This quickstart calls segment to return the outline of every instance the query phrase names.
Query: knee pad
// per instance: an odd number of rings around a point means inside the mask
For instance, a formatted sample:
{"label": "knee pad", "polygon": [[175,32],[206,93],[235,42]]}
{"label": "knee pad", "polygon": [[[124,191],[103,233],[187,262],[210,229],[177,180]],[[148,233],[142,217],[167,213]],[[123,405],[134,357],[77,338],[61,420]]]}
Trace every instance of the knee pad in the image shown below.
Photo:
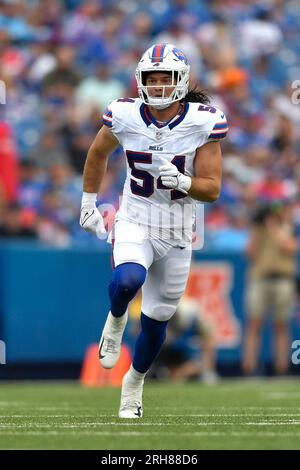
{"label": "knee pad", "polygon": [[174,304],[176,306],[184,292],[186,287],[190,265],[190,259],[186,258],[182,259],[180,265],[178,259],[174,258],[171,258],[166,262],[165,269],[168,274],[167,276],[164,276],[160,285],[160,295],[163,301],[170,304]]}
{"label": "knee pad", "polygon": [[161,303],[154,305],[151,309],[151,311],[147,312],[147,316],[152,319],[159,321],[168,321],[174,314],[176,310],[177,305],[177,301],[175,306],[174,304],[168,303]]}
{"label": "knee pad", "polygon": [[147,280],[143,288],[142,311],[151,318],[161,321],[167,321],[172,317],[176,310],[181,297],[185,289],[190,266],[190,252],[178,257],[175,257],[176,251],[175,249],[175,255],[172,251],[172,256],[168,259],[162,259],[154,268],[150,267]]}
{"label": "knee pad", "polygon": [[124,263],[117,266],[113,274],[112,280],[109,286],[109,291],[110,299],[112,300],[116,297],[120,297],[125,300],[129,299],[130,300],[134,297],[139,289],[143,284],[145,280],[146,276],[146,271],[145,267],[139,264],[135,263]]}

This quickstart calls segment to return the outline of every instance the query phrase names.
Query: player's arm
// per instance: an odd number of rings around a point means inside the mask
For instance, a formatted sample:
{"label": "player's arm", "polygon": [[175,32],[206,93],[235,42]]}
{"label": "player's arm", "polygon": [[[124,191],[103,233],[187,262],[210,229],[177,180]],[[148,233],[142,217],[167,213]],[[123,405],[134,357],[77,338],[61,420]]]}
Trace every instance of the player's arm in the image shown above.
{"label": "player's arm", "polygon": [[188,194],[194,199],[205,202],[213,202],[217,200],[220,194],[222,178],[222,156],[221,147],[219,142],[210,142],[197,149],[194,161],[194,168],[195,176],[191,178],[191,185]]}
{"label": "player's arm", "polygon": [[87,231],[94,233],[100,238],[106,233],[102,216],[96,207],[97,195],[106,171],[108,158],[110,154],[114,151],[119,144],[117,139],[105,124],[99,132],[90,147],[88,152],[83,174],[83,192],[81,208],[80,225]]}
{"label": "player's arm", "polygon": [[109,155],[116,149],[119,144],[117,139],[106,125],[103,125],[91,145],[88,152],[83,174],[83,191],[89,193],[98,193],[100,186],[105,174]]}
{"label": "player's arm", "polygon": [[220,143],[216,141],[208,143],[197,149],[194,161],[194,170],[195,176],[191,177],[180,173],[176,166],[169,162],[168,162],[159,168],[162,182],[165,186],[171,189],[176,189],[188,195],[197,200],[205,202],[213,202],[220,196],[222,173],[222,156]]}

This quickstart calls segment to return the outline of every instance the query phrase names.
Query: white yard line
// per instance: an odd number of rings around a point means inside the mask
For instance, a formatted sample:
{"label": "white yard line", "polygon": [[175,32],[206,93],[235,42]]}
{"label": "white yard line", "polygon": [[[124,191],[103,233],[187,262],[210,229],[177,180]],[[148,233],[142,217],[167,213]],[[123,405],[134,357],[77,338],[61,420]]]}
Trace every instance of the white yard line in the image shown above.
{"label": "white yard line", "polygon": [[[182,418],[190,418],[213,417],[211,418],[220,417],[225,417],[230,418],[239,417],[243,418],[252,417],[260,417],[265,419],[267,416],[271,418],[278,417],[289,417],[292,419],[296,417],[300,417],[300,413],[269,413],[266,411],[263,413],[213,413],[185,414],[159,414],[160,418]],[[8,415],[0,415],[0,419],[12,419],[37,418],[41,419],[56,418],[64,418],[87,419],[96,419],[98,415],[100,419],[105,417],[109,418],[113,418],[115,416],[112,414],[99,414],[89,415],[73,414],[74,415],[66,414],[59,414],[55,415],[49,414],[45,415],[37,414],[10,414]]]}
{"label": "white yard line", "polygon": [[[229,417],[227,418],[236,417],[257,417],[266,418],[266,416],[271,418],[276,417],[292,417],[290,418],[300,417],[300,413],[295,413],[292,411],[289,413],[269,413],[267,409],[262,413],[210,413],[184,414],[160,414],[159,417],[174,418],[182,417],[186,418],[211,417]],[[0,419],[37,418],[43,419],[54,418],[65,418],[88,419],[94,419],[98,416],[101,418],[107,417],[109,418],[113,418],[115,414],[108,414],[96,413],[92,415],[72,414],[73,415],[67,414],[49,414],[45,415],[39,414],[12,414],[0,415]],[[148,416],[148,418],[154,418],[154,416]]]}
{"label": "white yard line", "polygon": [[[78,437],[79,435],[94,436],[127,436],[129,437],[134,436],[138,437],[147,436],[157,437],[158,435],[165,436],[178,436],[178,433],[172,432],[158,432],[154,434],[151,432],[129,431],[122,431],[117,433],[110,431],[95,431],[92,435],[86,431],[55,431],[28,431],[25,435],[23,431],[10,431],[3,433],[0,430],[0,435],[7,436],[14,436],[19,435],[23,437],[28,436],[43,436],[47,435],[51,436],[56,435],[62,435]],[[300,433],[288,432],[258,432],[254,434],[250,432],[227,432],[215,431],[209,432],[185,432],[180,434],[181,436],[192,437],[251,437],[255,436],[264,437],[300,437]]]}
{"label": "white yard line", "polygon": [[[292,406],[271,406],[265,405],[263,406],[242,406],[243,410],[252,411],[257,411],[264,410],[262,411],[275,410],[279,411],[282,410],[291,411],[291,412],[295,410],[300,411],[300,407]],[[200,406],[196,405],[194,406],[185,406],[184,409],[187,410],[200,410],[207,411],[207,409],[220,410],[225,410],[229,412],[232,410],[240,410],[241,406],[219,406],[215,407],[211,406]],[[161,411],[166,410],[170,410],[173,408],[177,410],[178,406],[163,406],[159,407],[155,406],[151,406],[151,410],[157,410]]]}
{"label": "white yard line", "polygon": [[228,422],[210,422],[188,423],[160,423],[132,422],[102,422],[80,423],[69,423],[71,422],[63,423],[26,423],[18,424],[12,423],[0,424],[0,429],[17,428],[26,429],[35,428],[39,428],[48,429],[46,428],[68,429],[77,428],[75,429],[86,428],[91,428],[107,426],[120,427],[129,426],[148,427],[150,426],[155,428],[159,426],[164,427],[176,426],[185,427],[196,427],[219,426],[295,426],[300,426],[300,421],[289,420],[291,421],[263,422],[248,422],[244,423]]}
{"label": "white yard line", "polygon": [[186,417],[184,418],[191,417],[229,417],[227,418],[234,417],[254,417],[252,416],[266,418],[266,416],[275,417],[285,417],[283,416],[290,417],[300,417],[300,413],[270,413],[269,414],[267,410],[263,413],[235,413],[233,414],[229,413],[223,414],[215,413],[187,414],[189,415],[185,414],[180,415],[176,414],[160,414],[160,417]]}

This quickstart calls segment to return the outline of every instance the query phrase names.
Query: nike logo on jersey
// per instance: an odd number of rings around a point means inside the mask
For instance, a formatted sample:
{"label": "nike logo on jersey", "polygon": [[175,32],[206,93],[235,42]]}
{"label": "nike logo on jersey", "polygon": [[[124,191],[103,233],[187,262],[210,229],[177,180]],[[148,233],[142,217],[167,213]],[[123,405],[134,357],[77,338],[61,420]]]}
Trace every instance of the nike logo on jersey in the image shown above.
{"label": "nike logo on jersey", "polygon": [[155,146],[149,146],[149,150],[158,151],[163,151],[163,147]]}
{"label": "nike logo on jersey", "polygon": [[81,224],[84,225],[89,218],[94,214],[94,210],[86,212],[81,220]]}
{"label": "nike logo on jersey", "polygon": [[223,113],[221,116],[222,120],[225,116]]}

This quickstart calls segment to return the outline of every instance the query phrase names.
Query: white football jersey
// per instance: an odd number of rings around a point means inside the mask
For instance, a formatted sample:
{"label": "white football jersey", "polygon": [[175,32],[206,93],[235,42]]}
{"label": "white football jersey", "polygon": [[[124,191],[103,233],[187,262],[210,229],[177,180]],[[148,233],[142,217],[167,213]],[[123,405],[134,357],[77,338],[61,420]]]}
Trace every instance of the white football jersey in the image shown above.
{"label": "white football jersey", "polygon": [[122,98],[112,102],[105,111],[103,117],[104,124],[108,126],[119,141],[123,148],[127,159],[127,174],[121,204],[115,220],[121,219],[137,223],[141,226],[145,227],[150,238],[162,239],[174,245],[186,246],[191,241],[194,216],[195,200],[181,192],[164,187],[159,176],[159,167],[168,162],[172,162],[183,173],[190,176],[194,176],[194,160],[197,149],[208,142],[221,140],[226,136],[228,129],[226,118],[223,112],[211,106],[195,103],[182,103],[179,114],[167,123],[162,124],[156,121],[145,104],[140,99]]}

